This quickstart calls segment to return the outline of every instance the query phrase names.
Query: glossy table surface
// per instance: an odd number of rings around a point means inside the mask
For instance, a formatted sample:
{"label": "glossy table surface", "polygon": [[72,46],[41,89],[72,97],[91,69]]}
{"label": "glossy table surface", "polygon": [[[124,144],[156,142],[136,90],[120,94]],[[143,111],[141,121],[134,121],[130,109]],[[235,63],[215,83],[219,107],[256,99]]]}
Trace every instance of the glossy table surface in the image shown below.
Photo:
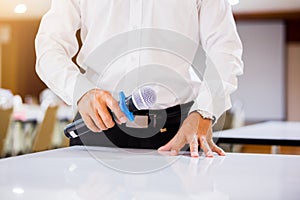
{"label": "glossy table surface", "polygon": [[193,158],[183,154],[179,156],[168,156],[167,153],[161,154],[156,151],[148,150],[138,150],[105,148],[101,147],[70,147],[68,148],[54,150],[10,158],[0,159],[0,199],[6,200],[23,199],[63,200],[100,199],[123,199],[127,200],[148,199],[214,199],[218,200],[227,199],[262,199],[266,200],[287,199],[300,199],[300,156],[243,154],[228,154],[224,157],[204,158],[206,157]]}
{"label": "glossy table surface", "polygon": [[217,142],[234,143],[239,143],[260,144],[281,145],[285,145],[300,146],[300,122],[295,122],[273,121],[266,122],[228,130],[220,131],[214,133],[214,137],[220,140]]}

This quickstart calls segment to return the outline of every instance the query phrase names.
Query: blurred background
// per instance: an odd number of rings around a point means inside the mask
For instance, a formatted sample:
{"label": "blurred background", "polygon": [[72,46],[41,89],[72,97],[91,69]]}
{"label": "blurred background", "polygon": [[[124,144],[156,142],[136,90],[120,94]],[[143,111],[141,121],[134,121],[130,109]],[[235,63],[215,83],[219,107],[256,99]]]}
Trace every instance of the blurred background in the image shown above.
{"label": "blurred background", "polygon": [[[225,124],[226,129],[272,120],[281,121],[300,121],[300,12],[300,0],[230,0],[236,21],[238,30],[244,46],[244,52],[243,59],[245,63],[245,73],[239,80],[239,89],[233,96],[233,108],[227,112]],[[0,139],[0,149],[2,157],[67,146],[68,142],[64,136],[63,131],[64,126],[72,120],[72,109],[64,103],[44,85],[35,72],[35,58],[34,41],[42,15],[50,8],[51,0],[0,0],[0,108],[6,111],[1,114]],[[230,150],[242,152],[267,153],[271,152],[271,146],[253,145],[236,145],[234,149],[231,145]],[[284,147],[280,148],[279,153],[285,153],[300,154],[299,147]],[[5,116],[11,116],[6,124]]]}

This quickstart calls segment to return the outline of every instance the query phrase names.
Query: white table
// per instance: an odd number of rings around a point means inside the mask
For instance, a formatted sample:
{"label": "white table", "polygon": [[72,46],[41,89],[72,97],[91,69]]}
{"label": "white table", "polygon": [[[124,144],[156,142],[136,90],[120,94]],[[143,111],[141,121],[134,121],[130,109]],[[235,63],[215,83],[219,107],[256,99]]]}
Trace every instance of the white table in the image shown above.
{"label": "white table", "polygon": [[253,144],[276,145],[300,146],[300,122],[291,122],[275,121],[266,122],[228,130],[215,132],[214,137],[217,143],[226,143],[247,144]]}
{"label": "white table", "polygon": [[292,200],[298,200],[300,196],[300,156],[276,155],[232,154],[222,157],[206,158],[202,156],[198,158],[191,158],[186,155],[173,157],[159,154],[157,151],[116,149],[96,147],[84,148],[86,147],[71,147],[60,149],[39,153],[4,159],[0,160],[0,199],[6,200],[23,199],[33,200],[38,199],[48,200],[114,199],[135,200],[144,199],[190,199],[221,200],[225,199],[240,200],[254,199],[273,200],[281,199]]}

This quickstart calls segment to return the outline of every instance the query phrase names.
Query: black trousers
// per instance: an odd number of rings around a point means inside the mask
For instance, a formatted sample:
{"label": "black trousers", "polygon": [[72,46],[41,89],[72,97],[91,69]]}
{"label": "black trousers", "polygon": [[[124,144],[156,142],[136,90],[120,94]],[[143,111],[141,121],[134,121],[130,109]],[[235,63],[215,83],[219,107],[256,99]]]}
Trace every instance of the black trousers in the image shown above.
{"label": "black trousers", "polygon": [[[112,128],[105,131],[99,133],[95,133],[91,131],[86,128],[79,130],[86,132],[79,137],[74,139],[70,139],[70,146],[76,145],[97,146],[110,147],[131,148],[156,149],[170,141],[175,135],[178,131],[182,123],[187,116],[192,105],[193,105],[193,101],[185,104],[179,105],[162,110],[148,110],[138,111],[133,114],[138,115],[148,116],[148,128],[130,128],[126,126],[126,124],[119,125],[117,124]],[[82,117],[78,113],[74,120],[76,120]]]}

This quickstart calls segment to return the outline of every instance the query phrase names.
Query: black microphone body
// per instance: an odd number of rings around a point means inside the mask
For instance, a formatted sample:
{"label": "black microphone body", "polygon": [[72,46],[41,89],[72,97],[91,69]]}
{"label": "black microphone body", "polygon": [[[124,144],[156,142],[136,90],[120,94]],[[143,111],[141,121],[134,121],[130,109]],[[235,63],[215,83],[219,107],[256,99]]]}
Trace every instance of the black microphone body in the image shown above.
{"label": "black microphone body", "polygon": [[81,129],[82,128],[87,128],[82,118],[80,119],[79,119],[70,124],[69,124],[65,127],[64,132],[65,136],[69,138],[75,138],[86,132],[82,131],[80,135],[77,130]]}
{"label": "black microphone body", "polygon": [[126,105],[130,112],[135,112],[139,110],[134,104],[132,97],[132,95],[129,96],[125,99]]}

